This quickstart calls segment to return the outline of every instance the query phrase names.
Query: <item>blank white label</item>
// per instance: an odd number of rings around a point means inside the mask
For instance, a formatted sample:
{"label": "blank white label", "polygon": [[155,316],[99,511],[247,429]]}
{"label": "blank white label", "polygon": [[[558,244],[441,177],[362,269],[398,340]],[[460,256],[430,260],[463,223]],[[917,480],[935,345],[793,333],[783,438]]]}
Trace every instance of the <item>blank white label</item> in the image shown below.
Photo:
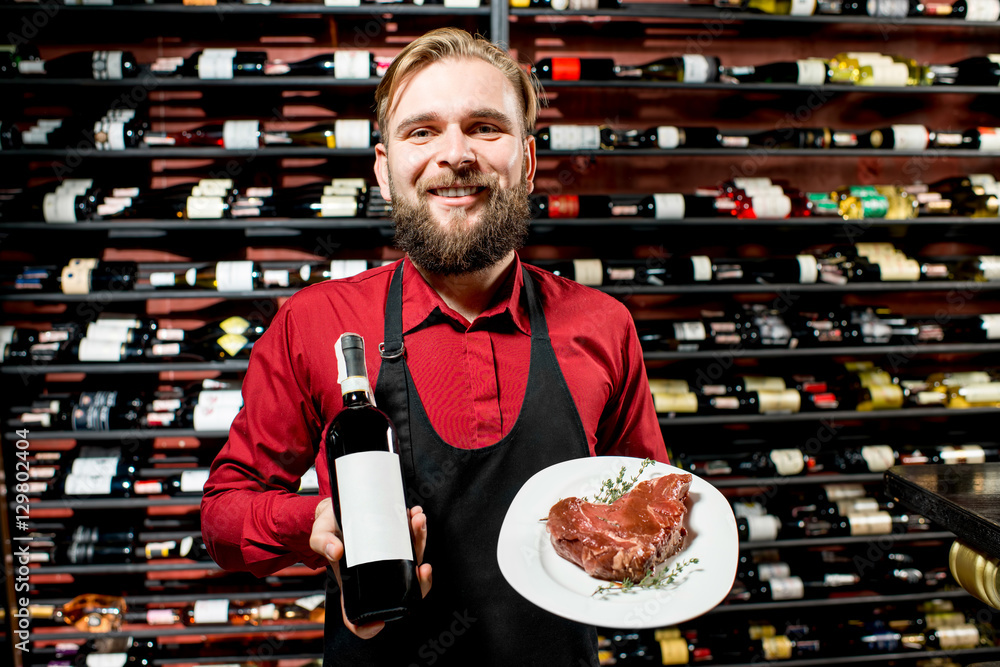
{"label": "blank white label", "polygon": [[335,466],[338,487],[346,565],[350,567],[385,560],[414,560],[410,536],[408,514],[406,508],[398,454],[385,451],[371,451],[346,455],[336,459]]}
{"label": "blank white label", "polygon": [[655,218],[660,219],[683,219],[685,216],[686,208],[683,194],[669,193],[653,194],[655,214]]}
{"label": "blank white label", "polygon": [[258,120],[229,120],[224,122],[223,127],[223,144],[225,149],[233,150],[248,149],[254,149],[259,147],[260,128]]}
{"label": "blank white label", "polygon": [[800,85],[807,85],[812,86],[825,84],[827,77],[827,62],[819,60],[806,60],[797,60],[797,67],[798,71],[797,82]]}
{"label": "blank white label", "polygon": [[965,18],[967,21],[982,22],[996,22],[1000,17],[1000,0],[967,0],[967,10]]}
{"label": "blank white label", "polygon": [[216,275],[217,291],[228,292],[253,291],[253,262],[249,260],[239,260],[237,261],[221,261],[216,264]]}
{"label": "blank white label", "polygon": [[680,144],[680,133],[678,128],[673,126],[661,126],[657,128],[657,144],[660,149],[672,149],[677,148]]}
{"label": "blank white label", "polygon": [[337,119],[334,124],[334,132],[336,148],[342,148],[346,149],[355,148],[370,148],[371,126],[370,121],[366,119]]}
{"label": "blank white label", "polygon": [[893,125],[892,127],[894,138],[894,150],[905,150],[922,151],[927,149],[929,138],[929,134],[927,129],[922,125]]}
{"label": "blank white label", "polygon": [[684,82],[691,83],[706,83],[709,77],[710,67],[708,59],[704,56],[689,54],[682,55],[683,65],[683,72]]}
{"label": "blank white label", "polygon": [[334,75],[336,79],[367,79],[371,77],[371,54],[366,51],[336,51],[334,55]]}
{"label": "blank white label", "polygon": [[554,125],[549,128],[550,138],[550,149],[555,150],[595,150],[600,148],[600,126],[570,125]]}
{"label": "blank white label", "polygon": [[208,478],[209,474],[209,469],[199,470],[186,471],[181,474],[180,483],[180,491],[186,493],[201,493]]}
{"label": "blank white label", "polygon": [[88,338],[86,337],[80,340],[78,351],[78,359],[82,362],[116,362],[121,361],[122,343],[118,341],[102,339]]}
{"label": "blank white label", "polygon": [[697,282],[707,281],[711,281],[713,276],[712,265],[711,259],[707,256],[699,256],[691,256],[693,275],[693,280]]}
{"label": "blank white label", "polygon": [[233,61],[237,53],[236,49],[224,48],[207,48],[199,55],[197,67],[199,79],[233,79]]}
{"label": "blank white label", "polygon": [[219,600],[196,600],[194,605],[193,614],[193,622],[197,624],[207,623],[218,624],[223,624],[228,623],[229,600],[224,599]]}

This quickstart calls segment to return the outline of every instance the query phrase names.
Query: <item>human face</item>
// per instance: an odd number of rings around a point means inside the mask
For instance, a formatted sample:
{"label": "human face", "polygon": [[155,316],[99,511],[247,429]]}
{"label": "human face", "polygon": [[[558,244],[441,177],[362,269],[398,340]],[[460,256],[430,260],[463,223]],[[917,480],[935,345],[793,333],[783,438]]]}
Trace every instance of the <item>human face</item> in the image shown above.
{"label": "human face", "polygon": [[416,262],[432,272],[449,274],[465,273],[485,268],[504,258],[524,240],[528,215],[527,194],[531,191],[535,165],[534,139],[525,138],[516,94],[510,83],[495,67],[478,59],[449,59],[432,64],[413,75],[398,89],[384,135],[387,144],[376,146],[376,173],[383,196],[392,201],[397,227],[397,242]]}

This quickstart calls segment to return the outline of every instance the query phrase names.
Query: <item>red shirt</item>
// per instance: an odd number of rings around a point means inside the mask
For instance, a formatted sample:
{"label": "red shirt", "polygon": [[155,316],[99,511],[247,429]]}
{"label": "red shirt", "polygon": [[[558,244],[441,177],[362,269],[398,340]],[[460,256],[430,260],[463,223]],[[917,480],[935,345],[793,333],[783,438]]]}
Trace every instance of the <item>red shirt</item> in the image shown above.
{"label": "red shirt", "polygon": [[[377,349],[384,338],[384,309],[390,281],[397,262],[347,279],[328,281],[300,290],[281,307],[264,336],[254,345],[243,387],[244,406],[232,424],[228,440],[213,463],[202,503],[202,530],[211,555],[224,569],[243,570],[262,576],[298,562],[319,568],[327,563],[308,544],[317,504],[331,493],[324,441],[325,427],[343,407],[333,343],[345,330],[364,336],[370,381],[376,387],[380,360]],[[528,378],[530,330],[519,260],[490,308],[470,323],[449,307],[405,258],[403,286],[403,325],[408,366],[431,423],[445,441],[461,449],[488,446],[505,436],[517,419]],[[593,455],[624,455],[669,462],[653,405],[638,339],[629,310],[611,296],[528,265],[536,282],[554,352],[578,411]],[[298,496],[299,477],[315,463],[319,482],[319,496]]]}

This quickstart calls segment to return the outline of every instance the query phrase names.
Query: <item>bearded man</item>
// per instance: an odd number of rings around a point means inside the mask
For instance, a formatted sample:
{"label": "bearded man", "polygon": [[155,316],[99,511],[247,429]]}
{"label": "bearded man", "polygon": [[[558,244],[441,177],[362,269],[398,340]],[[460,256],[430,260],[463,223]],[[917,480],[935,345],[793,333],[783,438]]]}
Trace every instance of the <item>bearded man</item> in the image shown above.
{"label": "bearded man", "polygon": [[[264,337],[255,344],[243,386],[244,406],[211,470],[202,505],[202,530],[212,557],[224,568],[264,576],[298,562],[328,569],[328,593],[335,590],[343,546],[334,511],[323,431],[343,407],[333,343],[344,331],[356,332],[370,342],[367,363],[378,406],[398,425],[422,599],[414,613],[400,620],[354,626],[341,610],[327,608],[324,665],[597,665],[595,629],[550,614],[520,597],[501,575],[496,557],[499,529],[514,495],[534,473],[562,461],[588,456],[619,455],[667,461],[633,321],[626,307],[608,295],[520,262],[517,251],[526,240],[536,162],[533,130],[538,110],[537,84],[503,49],[461,30],[446,27],[426,34],[402,49],[375,92],[382,143],[376,147],[375,175],[384,198],[390,201],[402,260],[352,277],[319,283],[299,291],[281,307]],[[319,482],[319,496],[297,496],[299,477],[315,463]]]}

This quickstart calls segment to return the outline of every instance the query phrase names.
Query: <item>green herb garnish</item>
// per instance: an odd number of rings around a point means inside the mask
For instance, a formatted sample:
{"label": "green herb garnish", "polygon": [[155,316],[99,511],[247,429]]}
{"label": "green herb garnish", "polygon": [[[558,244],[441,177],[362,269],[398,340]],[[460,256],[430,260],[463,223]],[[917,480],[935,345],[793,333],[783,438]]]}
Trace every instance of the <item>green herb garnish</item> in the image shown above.
{"label": "green herb garnish", "polygon": [[699,562],[699,558],[691,558],[686,561],[674,564],[669,570],[665,569],[658,573],[653,569],[647,571],[643,578],[637,582],[627,577],[620,583],[616,582],[600,586],[594,592],[591,596],[605,596],[634,593],[639,589],[662,589],[674,583],[686,567]]}
{"label": "green herb garnish", "polygon": [[[609,478],[603,482],[599,491],[592,502],[602,504],[611,504],[631,490],[646,467],[655,462],[648,458],[642,461],[637,473],[630,479],[625,479],[626,471],[626,467],[622,466],[617,478],[613,480]],[[588,501],[588,497],[584,496],[581,500]]]}

